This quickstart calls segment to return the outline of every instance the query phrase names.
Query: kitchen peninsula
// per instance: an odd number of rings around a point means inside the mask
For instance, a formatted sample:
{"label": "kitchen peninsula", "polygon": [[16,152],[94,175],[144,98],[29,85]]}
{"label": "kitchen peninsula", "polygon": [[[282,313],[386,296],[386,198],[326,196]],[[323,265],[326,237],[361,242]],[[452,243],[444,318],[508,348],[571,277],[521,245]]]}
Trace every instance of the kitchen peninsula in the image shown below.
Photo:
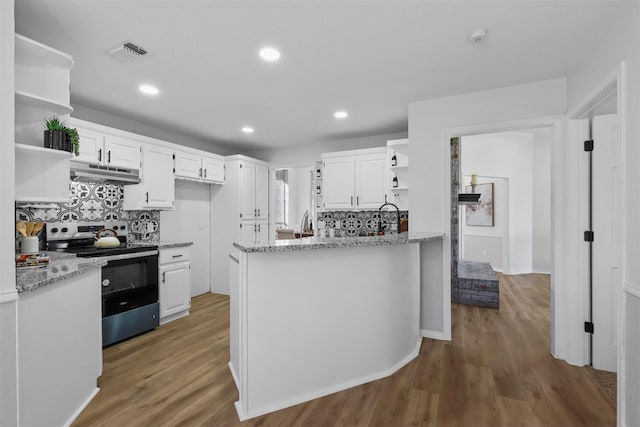
{"label": "kitchen peninsula", "polygon": [[420,346],[420,295],[423,246],[443,238],[439,233],[404,233],[397,235],[343,238],[307,238],[256,243],[234,243],[237,252],[230,255],[231,311],[230,352],[230,368],[239,391],[239,400],[236,407],[240,419],[244,420],[390,375],[417,356]]}

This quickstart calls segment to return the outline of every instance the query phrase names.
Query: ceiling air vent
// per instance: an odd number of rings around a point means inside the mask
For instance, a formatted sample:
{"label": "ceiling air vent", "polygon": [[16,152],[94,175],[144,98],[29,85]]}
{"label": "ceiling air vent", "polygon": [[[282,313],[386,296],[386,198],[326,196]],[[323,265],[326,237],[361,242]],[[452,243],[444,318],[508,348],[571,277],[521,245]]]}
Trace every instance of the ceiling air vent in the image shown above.
{"label": "ceiling air vent", "polygon": [[148,54],[148,51],[143,48],[142,47],[130,42],[124,42],[124,43],[108,51],[110,55],[126,62],[130,62]]}

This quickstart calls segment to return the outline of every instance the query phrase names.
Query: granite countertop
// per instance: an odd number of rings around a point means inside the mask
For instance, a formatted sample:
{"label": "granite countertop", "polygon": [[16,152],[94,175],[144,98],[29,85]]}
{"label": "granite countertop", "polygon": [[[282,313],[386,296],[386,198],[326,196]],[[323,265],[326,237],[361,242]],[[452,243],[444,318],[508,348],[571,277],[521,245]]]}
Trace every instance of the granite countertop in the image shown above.
{"label": "granite countertop", "polygon": [[91,270],[99,268],[106,265],[106,261],[99,258],[78,258],[73,254],[54,252],[44,252],[50,257],[50,263],[45,267],[21,268],[16,268],[16,286],[18,293],[27,292],[77,276]]}
{"label": "granite countertop", "polygon": [[180,247],[189,246],[193,245],[193,242],[189,242],[183,241],[185,242],[171,241],[164,241],[160,241],[144,242],[129,242],[129,245],[135,246],[136,245],[140,245],[144,246],[151,245],[157,245],[159,249],[164,249],[176,247]]}
{"label": "granite countertop", "polygon": [[279,252],[327,248],[338,248],[364,246],[375,246],[425,242],[433,240],[441,240],[443,237],[443,233],[433,233],[427,232],[417,233],[408,233],[392,234],[380,236],[342,237],[333,238],[315,237],[281,240],[273,240],[268,242],[258,243],[234,242],[234,247],[244,252],[250,253],[255,252]]}

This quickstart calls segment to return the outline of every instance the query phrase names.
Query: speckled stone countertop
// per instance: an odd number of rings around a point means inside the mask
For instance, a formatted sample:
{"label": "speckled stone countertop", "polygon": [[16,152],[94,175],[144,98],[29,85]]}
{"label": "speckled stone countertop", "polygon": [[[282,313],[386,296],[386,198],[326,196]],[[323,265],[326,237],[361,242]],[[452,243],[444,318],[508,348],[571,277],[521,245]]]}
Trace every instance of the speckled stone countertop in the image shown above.
{"label": "speckled stone countertop", "polygon": [[250,253],[255,252],[280,252],[327,248],[339,248],[365,246],[393,245],[397,244],[418,243],[442,239],[444,233],[434,233],[425,232],[421,233],[404,233],[379,236],[346,237],[330,238],[315,237],[283,240],[277,240],[261,243],[234,242],[234,247],[244,252]]}
{"label": "speckled stone countertop", "polygon": [[50,256],[50,261],[49,265],[45,267],[27,268],[16,268],[16,286],[18,293],[27,292],[77,276],[91,270],[100,268],[108,262],[97,258],[78,258],[73,254],[54,252],[45,252]]}
{"label": "speckled stone countertop", "polygon": [[180,247],[189,246],[193,245],[193,242],[187,242],[167,241],[157,241],[153,242],[129,242],[129,245],[135,246],[136,245],[141,245],[145,246],[150,245],[157,245],[159,249],[164,249],[176,247]]}

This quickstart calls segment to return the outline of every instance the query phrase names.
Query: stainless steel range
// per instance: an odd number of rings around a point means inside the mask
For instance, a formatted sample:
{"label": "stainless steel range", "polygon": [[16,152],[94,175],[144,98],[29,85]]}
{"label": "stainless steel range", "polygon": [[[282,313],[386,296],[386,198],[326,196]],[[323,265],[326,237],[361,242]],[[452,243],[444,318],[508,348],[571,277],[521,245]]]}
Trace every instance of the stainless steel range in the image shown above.
{"label": "stainless steel range", "polygon": [[[159,324],[158,283],[158,247],[148,244],[132,243],[127,241],[128,231],[126,223],[118,222],[99,223],[48,223],[47,241],[49,250],[73,253],[80,257],[99,257],[107,261],[107,265],[102,268],[102,333],[103,347],[156,328]],[[119,241],[107,239],[108,243],[113,243],[117,247],[100,248],[93,245],[97,241],[96,234],[102,230],[101,235],[115,235]]]}

